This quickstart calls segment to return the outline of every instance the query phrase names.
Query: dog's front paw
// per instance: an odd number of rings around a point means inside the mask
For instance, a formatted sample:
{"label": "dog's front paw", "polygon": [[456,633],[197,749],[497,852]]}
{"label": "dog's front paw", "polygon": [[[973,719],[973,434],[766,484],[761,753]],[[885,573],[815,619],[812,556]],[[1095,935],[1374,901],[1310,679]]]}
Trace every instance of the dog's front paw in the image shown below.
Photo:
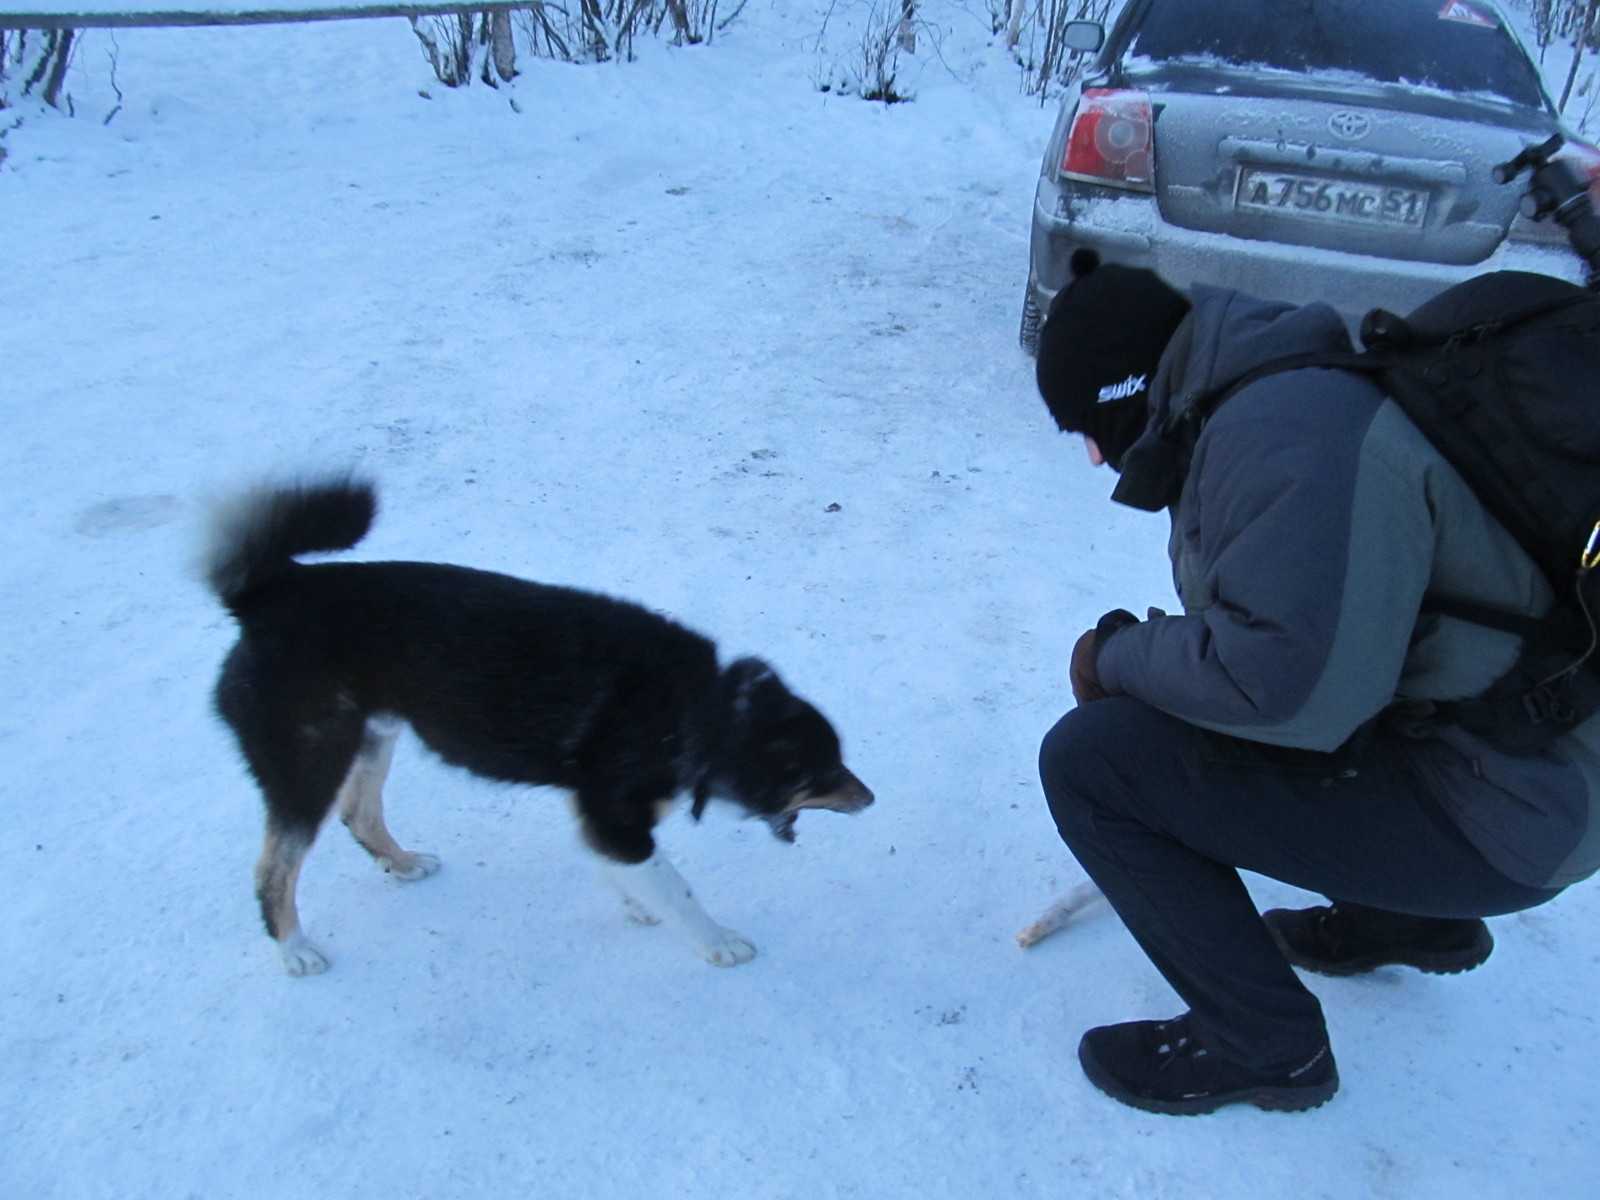
{"label": "dog's front paw", "polygon": [[707,962],[720,967],[728,967],[744,963],[756,956],[756,948],[754,944],[733,930],[722,928],[710,939],[696,948]]}
{"label": "dog's front paw", "polygon": [[384,870],[402,882],[418,881],[437,872],[441,864],[440,859],[432,854],[407,852],[402,856],[386,857],[379,860]]}
{"label": "dog's front paw", "polygon": [[278,944],[279,953],[285,970],[290,976],[297,977],[319,974],[327,970],[329,961],[320,950],[299,931],[297,930]]}

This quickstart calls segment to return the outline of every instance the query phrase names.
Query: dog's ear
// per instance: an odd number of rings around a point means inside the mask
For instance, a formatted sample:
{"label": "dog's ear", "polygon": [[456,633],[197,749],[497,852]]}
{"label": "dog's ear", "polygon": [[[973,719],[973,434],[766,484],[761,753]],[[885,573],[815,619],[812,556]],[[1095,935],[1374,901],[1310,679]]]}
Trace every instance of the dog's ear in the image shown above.
{"label": "dog's ear", "polygon": [[774,684],[782,686],[770,664],[758,658],[744,657],[733,662],[725,669],[723,678],[733,708],[739,712],[748,708],[756,691],[765,685]]}

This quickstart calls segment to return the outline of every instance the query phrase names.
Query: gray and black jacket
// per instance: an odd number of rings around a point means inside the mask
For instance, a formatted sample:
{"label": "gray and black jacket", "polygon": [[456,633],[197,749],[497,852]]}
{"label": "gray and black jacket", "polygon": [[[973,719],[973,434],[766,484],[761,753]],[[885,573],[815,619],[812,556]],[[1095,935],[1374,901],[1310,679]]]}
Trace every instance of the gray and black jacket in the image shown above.
{"label": "gray and black jacket", "polygon": [[[1331,752],[1396,708],[1426,714],[1428,703],[1474,697],[1509,668],[1519,651],[1517,636],[1426,611],[1425,599],[1442,596],[1538,617],[1550,608],[1554,594],[1533,563],[1395,404],[1368,379],[1333,369],[1306,369],[1267,376],[1237,392],[1203,427],[1172,511],[1171,558],[1184,613],[1129,626],[1106,640],[1097,663],[1101,683],[1198,726],[1273,745]],[[1533,887],[1563,887],[1600,869],[1600,720],[1597,716],[1535,757],[1512,757],[1443,722],[1412,719],[1403,750],[1463,833],[1504,875]],[[1156,424],[1264,362],[1294,353],[1351,349],[1342,321],[1324,304],[1290,307],[1199,284],[1193,290],[1194,310],[1172,340],[1150,394]]]}

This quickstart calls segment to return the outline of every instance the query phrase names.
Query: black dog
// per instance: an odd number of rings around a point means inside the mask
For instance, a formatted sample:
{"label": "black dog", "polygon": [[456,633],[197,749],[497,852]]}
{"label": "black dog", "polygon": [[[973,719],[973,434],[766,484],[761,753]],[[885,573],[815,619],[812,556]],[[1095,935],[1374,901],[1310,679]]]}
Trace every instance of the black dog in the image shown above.
{"label": "black dog", "polygon": [[339,479],[253,491],[218,513],[206,564],[210,585],[241,626],[241,637],[224,663],[214,696],[266,798],[266,839],[255,877],[263,916],[290,975],[322,972],[327,960],[300,930],[294,893],[301,862],[336,799],[345,825],[384,869],[407,881],[433,874],[439,860],[396,845],[383,820],[381,793],[395,738],[404,723],[445,760],[491,779],[567,789],[582,830],[635,920],[668,919],[712,964],[733,965],[754,956],[750,942],[711,921],[654,840],[652,830],[681,794],[691,795],[696,818],[712,798],[733,801],[792,842],[797,813],[808,807],[855,813],[872,802],[872,794],[841,762],[839,739],[824,716],[788,690],[768,666],[748,657],[719,669],[714,643],[655,613],[617,599],[456,566],[407,562],[299,564],[298,555],[351,548],[366,534],[376,514],[375,491],[368,482]]}

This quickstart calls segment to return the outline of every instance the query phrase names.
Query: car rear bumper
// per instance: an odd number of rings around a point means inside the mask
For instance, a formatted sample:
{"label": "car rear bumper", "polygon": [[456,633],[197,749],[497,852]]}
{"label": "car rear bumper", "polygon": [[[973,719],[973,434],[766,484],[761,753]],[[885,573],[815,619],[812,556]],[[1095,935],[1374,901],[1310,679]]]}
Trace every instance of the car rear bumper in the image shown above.
{"label": "car rear bumper", "polygon": [[1354,332],[1365,313],[1376,306],[1405,314],[1446,287],[1496,269],[1532,271],[1583,283],[1584,267],[1577,255],[1565,247],[1505,241],[1482,262],[1464,266],[1408,261],[1235,237],[1175,227],[1161,219],[1153,197],[1110,197],[1077,202],[1072,218],[1058,215],[1059,191],[1041,176],[1033,217],[1030,287],[1041,312],[1046,312],[1057,290],[1070,280],[1069,261],[1075,249],[1092,248],[1106,261],[1153,269],[1172,285],[1185,289],[1197,281],[1296,304],[1325,301],[1339,311]]}

